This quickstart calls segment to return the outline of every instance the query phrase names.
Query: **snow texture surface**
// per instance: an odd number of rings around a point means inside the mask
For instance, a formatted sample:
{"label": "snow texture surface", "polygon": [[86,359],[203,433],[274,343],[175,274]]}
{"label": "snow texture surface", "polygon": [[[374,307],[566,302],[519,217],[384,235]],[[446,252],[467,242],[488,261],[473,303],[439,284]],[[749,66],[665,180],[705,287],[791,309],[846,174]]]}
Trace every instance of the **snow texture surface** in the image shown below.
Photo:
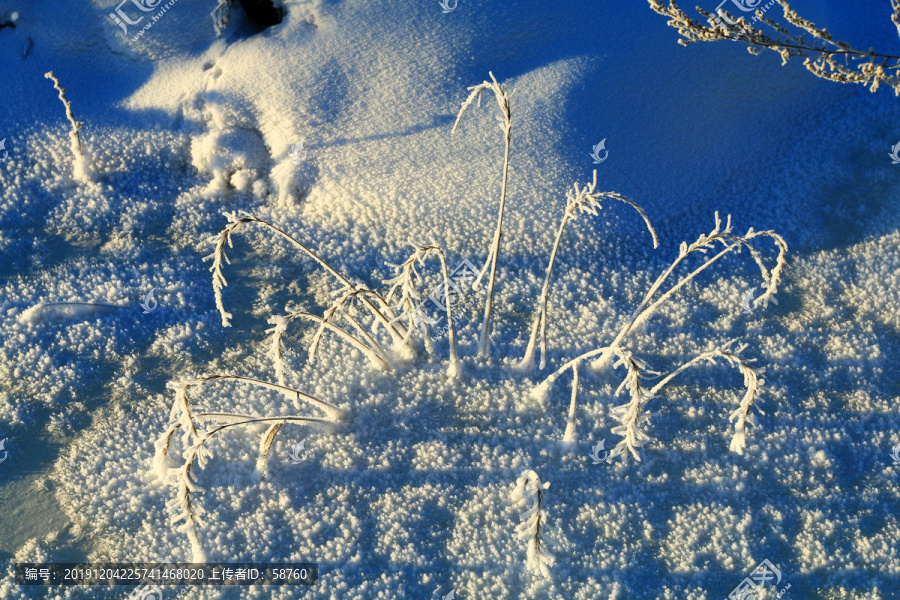
{"label": "snow texture surface", "polygon": [[[494,75],[511,95],[512,131],[508,193],[494,303],[492,358],[476,359],[484,293],[467,287],[455,310],[462,376],[447,380],[448,336],[435,334],[434,354],[401,362],[390,373],[374,369],[361,353],[327,332],[314,362],[308,356],[316,324],[292,320],[284,336],[285,384],[335,405],[348,415],[332,432],[287,423],[273,442],[264,478],[255,468],[264,425],[226,430],[207,443],[212,456],[197,476],[204,516],[199,536],[209,561],[319,562],[316,587],[193,588],[181,597],[363,600],[446,597],[473,599],[724,598],[766,558],[780,568],[787,598],[886,600],[900,595],[900,468],[890,453],[900,440],[900,311],[900,170],[886,155],[900,137],[900,102],[885,89],[875,94],[813,78],[797,63],[783,68],[775,55],[750,56],[739,44],[677,46],[677,34],[643,2],[460,1],[452,12],[426,0],[283,0],[284,21],[260,32],[235,2],[227,27],[216,37],[207,0],[177,0],[147,29],[130,25],[128,35],[109,19],[117,1],[0,0],[0,20],[17,10],[15,27],[0,28],[0,134],[9,157],[0,166],[0,431],[9,458],[0,463],[0,598],[124,598],[128,590],[88,588],[31,590],[14,585],[11,564],[19,560],[190,561],[192,545],[165,508],[176,491],[152,470],[154,443],[167,426],[173,395],[166,383],[226,372],[276,383],[267,320],[289,306],[322,314],[341,287],[301,252],[257,226],[235,234],[222,297],[234,325],[223,329],[210,284],[210,238],[226,227],[224,212],[247,210],[302,241],[361,287],[381,290],[415,243],[441,246],[449,266],[484,264],[496,224],[504,149],[495,100],[487,96],[450,132],[468,88]],[[678,377],[651,401],[641,460],[592,461],[592,447],[617,443],[613,408],[628,401],[623,369],[580,370],[574,441],[563,445],[573,377],[565,373],[542,397],[531,393],[544,376],[580,353],[607,344],[684,242],[712,229],[714,213],[731,214],[737,231],[774,229],[791,245],[777,305],[743,311],[740,300],[759,285],[759,270],[747,253],[730,255],[696,279],[627,340],[628,350],[661,373],[732,338],[766,371],[763,395],[742,456],[729,451],[732,413],[743,395],[740,374],[725,366],[703,366]],[[536,374],[519,372],[551,247],[572,183],[589,183],[596,168],[599,190],[617,191],[641,205],[661,238],[656,251],[638,214],[613,201],[568,225],[554,266],[547,330],[548,368]],[[856,46],[900,49],[887,2],[792,2],[800,13]],[[195,411],[273,415],[318,414],[275,391],[221,381],[188,392]],[[524,510],[514,494],[517,478],[530,469],[551,485],[543,494],[540,540],[553,562],[528,571],[529,542],[515,535]],[[66,91],[94,172],[86,182],[75,177],[65,109],[44,73],[52,69]],[[421,292],[443,285],[437,262],[422,266]],[[588,154],[603,138],[609,158],[597,165]],[[291,460],[302,440],[306,459]],[[178,435],[173,465],[184,449]]]}

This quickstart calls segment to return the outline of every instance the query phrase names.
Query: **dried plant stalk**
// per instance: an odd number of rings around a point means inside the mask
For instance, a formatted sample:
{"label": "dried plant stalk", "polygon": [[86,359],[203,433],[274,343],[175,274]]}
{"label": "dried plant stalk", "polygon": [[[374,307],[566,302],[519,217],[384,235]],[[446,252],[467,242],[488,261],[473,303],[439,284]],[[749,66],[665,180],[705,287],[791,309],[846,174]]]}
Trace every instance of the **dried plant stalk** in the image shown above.
{"label": "dried plant stalk", "polygon": [[522,521],[516,528],[516,537],[527,541],[525,566],[527,571],[546,578],[550,576],[549,569],[555,562],[554,557],[546,551],[541,538],[541,530],[545,526],[547,516],[543,508],[543,491],[549,488],[550,482],[542,483],[540,477],[532,470],[525,470],[517,480],[511,499],[514,503],[526,506],[522,516]]}
{"label": "dried plant stalk", "polygon": [[567,423],[563,438],[563,442],[569,444],[574,443],[575,439],[575,428],[577,396],[579,382],[578,369],[578,364],[577,362],[572,365],[573,378],[572,385],[572,392],[569,410],[567,417]]}
{"label": "dried plant stalk", "polygon": [[498,216],[497,225],[487,260],[476,281],[476,286],[490,268],[488,291],[485,304],[484,318],[479,339],[479,356],[486,357],[489,352],[491,315],[503,220],[507,191],[509,159],[511,136],[511,118],[509,96],[497,81],[492,72],[488,72],[492,82],[485,81],[481,84],[469,88],[471,92],[468,98],[463,102],[452,131],[456,130],[461,119],[471,104],[476,100],[480,101],[481,93],[487,89],[493,92],[503,115],[499,120],[499,128],[503,131],[505,144],[501,194]]}
{"label": "dried plant stalk", "polygon": [[[375,344],[373,348],[329,320],[337,308],[333,308],[326,312],[326,316],[322,317],[303,311],[297,311],[281,317],[274,317],[268,321],[274,323],[276,327],[267,331],[274,331],[273,350],[269,356],[275,355],[283,365],[280,346],[280,341],[285,329],[278,323],[283,323],[285,327],[288,322],[295,318],[303,318],[320,323],[320,333],[326,329],[334,332],[354,347],[362,352],[373,365],[386,371],[394,370],[382,348],[369,336],[369,342]],[[310,360],[314,359],[318,342],[316,341],[310,354]],[[273,351],[276,344],[279,349],[277,354]],[[283,366],[280,371],[283,377]]]}

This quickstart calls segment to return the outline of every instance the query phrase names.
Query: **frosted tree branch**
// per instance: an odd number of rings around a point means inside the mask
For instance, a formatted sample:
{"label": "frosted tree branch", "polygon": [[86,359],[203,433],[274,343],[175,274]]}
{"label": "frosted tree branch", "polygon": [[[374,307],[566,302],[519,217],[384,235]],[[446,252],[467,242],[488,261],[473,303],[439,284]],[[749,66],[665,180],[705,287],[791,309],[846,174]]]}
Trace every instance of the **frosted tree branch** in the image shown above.
{"label": "frosted tree branch", "polygon": [[[708,26],[691,18],[672,0],[667,3],[657,0],[649,0],[651,10],[669,18],[668,24],[678,30],[681,45],[702,42],[733,41],[746,44],[751,54],[758,54],[761,49],[778,53],[785,65],[791,57],[802,57],[804,67],[817,77],[836,82],[867,85],[873,93],[883,84],[891,88],[900,96],[900,56],[856,49],[846,43],[834,39],[828,31],[817,27],[794,11],[786,0],[776,0],[782,9],[784,24],[767,17],[758,9],[749,23],[744,17],[736,18],[721,9],[718,14],[707,12],[698,7],[697,12],[708,21]],[[895,0],[891,0],[891,19],[900,34],[900,4]]]}

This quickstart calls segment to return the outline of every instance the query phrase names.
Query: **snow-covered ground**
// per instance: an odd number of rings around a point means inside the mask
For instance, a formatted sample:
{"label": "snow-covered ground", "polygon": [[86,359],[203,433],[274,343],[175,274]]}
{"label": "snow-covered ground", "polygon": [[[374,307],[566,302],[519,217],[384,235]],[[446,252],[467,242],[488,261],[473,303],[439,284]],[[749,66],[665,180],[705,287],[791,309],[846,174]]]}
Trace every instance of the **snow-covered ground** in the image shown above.
{"label": "snow-covered ground", "polygon": [[[0,0],[0,23],[16,10],[15,27],[0,28],[0,136],[9,155],[0,165],[0,435],[8,455],[0,464],[0,560],[191,561],[191,542],[170,523],[166,505],[176,490],[152,471],[154,444],[167,425],[174,394],[165,384],[205,374],[229,373],[275,382],[266,321],[289,305],[321,314],[340,286],[302,253],[250,224],[234,235],[223,295],[234,325],[223,329],[211,288],[210,239],[227,224],[223,212],[244,210],[274,222],[361,285],[382,290],[415,241],[444,247],[449,267],[484,264],[496,222],[504,151],[496,101],[488,95],[450,134],[461,101],[492,72],[512,95],[512,137],[508,193],[497,282],[491,359],[476,358],[484,293],[467,289],[458,308],[461,379],[447,380],[448,337],[436,336],[434,353],[379,372],[338,337],[326,334],[315,362],[307,362],[315,324],[293,321],[285,337],[286,384],[345,410],[346,420],[330,432],[287,424],[274,441],[265,478],[255,468],[264,426],[225,430],[208,444],[213,456],[198,474],[204,518],[199,534],[208,561],[319,562],[320,582],[313,588],[194,588],[183,598],[444,598],[452,589],[458,599],[724,598],[764,559],[779,567],[784,598],[887,599],[900,595],[900,476],[890,452],[900,439],[896,366],[900,357],[900,168],[887,155],[900,138],[900,102],[886,88],[875,94],[813,78],[798,63],[782,68],[776,55],[751,56],[739,44],[677,46],[677,33],[642,2],[460,0],[448,13],[435,1],[284,0],[284,22],[257,33],[237,7],[221,39],[213,31],[210,0],[178,0],[136,40],[108,19],[118,1]],[[731,414],[742,395],[741,376],[724,365],[701,367],[675,380],[653,401],[642,460],[594,464],[592,447],[618,443],[611,410],[628,399],[615,393],[624,370],[580,371],[575,444],[562,445],[573,378],[565,373],[543,398],[530,393],[543,377],[580,353],[608,344],[658,274],[676,258],[680,244],[712,229],[715,211],[732,215],[736,231],[774,229],[791,247],[776,305],[746,314],[740,300],[759,285],[759,270],[747,253],[731,255],[704,273],[627,341],[627,349],[661,372],[727,340],[738,338],[765,375],[761,409],[742,455],[730,452]],[[527,344],[531,317],[569,188],[589,182],[597,168],[599,190],[617,191],[642,205],[661,240],[655,251],[640,217],[622,203],[607,201],[599,217],[582,216],[568,225],[554,271],[548,327],[548,369],[528,374],[514,369]],[[800,13],[857,46],[900,53],[888,2],[792,2]],[[308,416],[319,413],[274,391],[219,381],[188,392],[196,411]],[[555,560],[546,578],[525,571],[526,542],[514,536],[523,508],[512,501],[515,480],[529,468],[544,480],[542,539]],[[75,178],[65,109],[44,74],[51,69],[66,90],[95,174],[89,181]],[[31,590],[13,585],[11,566],[0,582],[0,597],[121,598],[127,591],[100,588]],[[423,268],[425,293],[440,284],[436,260]],[[609,158],[596,165],[588,153],[604,138]],[[100,303],[107,307],[34,307],[57,302]],[[152,288],[156,308],[146,314],[140,305]],[[761,242],[768,265],[776,254]]]}

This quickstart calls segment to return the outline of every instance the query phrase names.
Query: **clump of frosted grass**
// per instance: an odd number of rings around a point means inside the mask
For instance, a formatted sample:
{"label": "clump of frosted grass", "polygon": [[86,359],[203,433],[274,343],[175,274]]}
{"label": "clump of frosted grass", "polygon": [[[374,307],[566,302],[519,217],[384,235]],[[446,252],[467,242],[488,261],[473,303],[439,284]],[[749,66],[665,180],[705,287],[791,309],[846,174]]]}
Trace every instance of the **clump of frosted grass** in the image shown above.
{"label": "clump of frosted grass", "polygon": [[224,213],[229,223],[220,233],[211,239],[215,246],[214,252],[205,259],[211,259],[213,263],[209,270],[213,273],[213,287],[216,303],[224,327],[229,327],[233,315],[225,310],[222,292],[227,285],[223,272],[224,263],[229,263],[224,248],[232,246],[231,236],[244,224],[254,224],[270,230],[280,237],[287,240],[337,280],[347,292],[360,299],[361,303],[390,334],[395,343],[401,345],[405,343],[405,333],[394,325],[395,318],[387,302],[379,294],[374,294],[371,300],[369,295],[361,293],[362,289],[353,283],[308,247],[270,222],[260,219],[243,211],[239,216],[234,213]]}
{"label": "clump of frosted grass", "polygon": [[[417,287],[417,266],[424,265],[428,257],[436,256],[441,264],[450,337],[449,376],[458,377],[459,367],[450,296],[450,279],[442,248],[416,244],[410,257],[396,268],[387,297],[352,282],[302,242],[271,223],[247,213],[225,213],[229,224],[211,240],[215,243],[210,270],[216,305],[226,328],[233,316],[224,309],[223,291],[227,284],[223,272],[233,234],[245,224],[254,224],[285,239],[333,277],[340,285],[335,299],[322,316],[287,307],[287,313],[269,318],[271,338],[267,355],[273,364],[278,384],[232,375],[214,375],[173,385],[176,392],[169,425],[157,441],[154,468],[176,487],[176,496],[169,504],[174,520],[190,538],[194,560],[203,560],[199,531],[202,510],[193,498],[198,491],[196,471],[212,456],[207,442],[227,428],[259,424],[268,426],[261,440],[257,469],[265,474],[267,457],[280,430],[288,423],[325,428],[344,417],[340,409],[288,386],[282,340],[290,322],[298,318],[318,323],[309,356],[313,361],[327,331],[359,350],[375,367],[392,372],[394,358],[414,358],[416,346],[415,333],[419,330],[428,351],[432,349]],[[649,389],[642,382],[651,372],[627,347],[628,336],[694,278],[727,255],[746,248],[760,269],[764,291],[753,303],[764,306],[773,299],[784,268],[787,245],[776,232],[748,230],[744,236],[734,235],[730,215],[724,227],[716,212],[714,229],[689,245],[683,241],[676,259],[652,284],[638,307],[620,328],[611,343],[573,358],[545,379],[533,392],[542,395],[568,368],[573,370],[572,392],[564,440],[575,442],[579,366],[588,360],[595,369],[604,368],[615,358],[614,367],[624,366],[626,374],[616,393],[626,390],[630,400],[610,412],[619,423],[613,432],[623,437],[610,455],[640,457],[637,450],[648,439],[646,406],[670,380],[694,365],[722,360],[741,371],[746,393],[730,417],[735,424],[730,449],[741,454],[746,446],[746,427],[754,422],[750,411],[756,404],[762,383],[761,372],[740,356],[745,346],[731,350],[731,341],[687,361]],[[193,412],[187,397],[187,389],[215,380],[231,380],[277,391],[300,410],[303,401],[326,413],[324,417],[247,415],[231,413]],[[546,331],[548,298],[552,271],[566,225],[581,211],[596,215],[606,198],[630,204],[643,218],[657,247],[657,235],[641,207],[615,192],[596,192],[596,171],[592,182],[582,189],[576,184],[567,197],[567,206],[555,240],[522,367],[531,366],[540,334],[541,368],[546,364]],[[506,142],[498,222],[490,252],[478,280],[490,271],[488,294],[478,347],[480,357],[488,354],[492,303],[507,186],[510,133],[509,97],[491,74],[492,81],[473,87],[454,124],[454,131],[466,110],[487,89],[493,91],[503,113],[499,123]],[[528,505],[516,535],[527,542],[526,570],[547,577],[554,558],[542,547],[541,530],[547,518],[542,508],[544,484],[530,469],[519,478],[513,493],[514,501]],[[779,252],[771,270],[752,243],[758,237],[770,237]],[[694,254],[707,256],[702,263],[666,287],[681,263]],[[179,433],[183,434],[183,463],[174,469],[170,464],[173,445]],[[394,343],[390,353],[376,338],[383,330]],[[199,430],[197,422],[221,423],[209,429]],[[365,322],[354,312],[363,308]],[[398,316],[390,304],[395,299]]]}
{"label": "clump of frosted grass", "polygon": [[[285,369],[282,346],[282,339],[289,322],[294,319],[304,319],[319,323],[319,328],[313,339],[309,355],[309,361],[314,362],[325,331],[332,331],[349,344],[363,353],[374,367],[387,371],[393,371],[391,360],[383,348],[343,306],[340,300],[327,310],[322,317],[305,311],[292,311],[289,307],[287,314],[274,316],[267,321],[275,327],[266,331],[272,334],[269,357],[273,362],[279,382],[284,385]],[[360,335],[361,339],[335,324],[336,315],[341,315],[351,322]]]}
{"label": "clump of frosted grass", "polygon": [[[195,494],[204,491],[197,483],[196,469],[202,469],[213,454],[206,444],[220,433],[233,427],[265,424],[269,426],[262,439],[257,467],[264,475],[266,468],[266,458],[277,434],[284,425],[290,423],[327,429],[344,418],[344,412],[328,403],[294,389],[250,378],[231,375],[212,375],[169,385],[176,391],[170,414],[170,424],[156,442],[153,469],[160,478],[172,484],[176,491],[175,497],[167,503],[173,524],[178,524],[178,530],[186,534],[190,542],[193,562],[205,562],[205,557],[199,532],[202,525],[203,508],[196,502]],[[190,388],[201,386],[209,382],[228,380],[273,390],[294,397],[297,403],[304,401],[324,413],[324,417],[312,417],[296,415],[278,416],[263,416],[216,412],[194,413],[187,395]],[[183,461],[180,466],[171,467],[172,451],[178,432],[182,433]],[[198,429],[198,422],[223,423],[204,430]]]}
{"label": "clump of frosted grass", "polygon": [[[782,237],[773,231],[756,232],[751,227],[744,236],[734,235],[730,215],[723,229],[719,214],[715,213],[715,226],[709,234],[702,234],[692,245],[682,241],[678,257],[653,283],[640,304],[619,330],[611,344],[586,352],[567,362],[550,375],[533,390],[533,396],[543,397],[555,381],[568,369],[575,369],[580,362],[592,359],[591,367],[597,370],[607,367],[614,357],[618,357],[618,364],[626,366],[627,374],[624,384],[632,394],[625,431],[630,437],[628,449],[638,446],[641,439],[639,409],[649,400],[631,386],[639,379],[639,365],[630,358],[622,358],[632,354],[624,347],[628,335],[645,322],[666,302],[699,274],[729,254],[746,248],[760,269],[764,293],[754,300],[754,306],[766,306],[776,293],[785,264],[785,257],[788,247]],[[754,390],[747,402],[746,409],[736,416],[736,438],[732,440],[731,450],[741,453],[745,445],[744,438],[745,424],[750,421],[749,409],[757,395],[755,380],[747,380],[749,364],[744,361],[742,370],[748,383],[748,389]],[[662,288],[678,267],[693,253],[708,256],[698,267],[682,277],[663,292]],[[778,251],[774,266],[769,270],[752,241],[760,237],[768,237],[773,241]],[[569,441],[574,441],[574,409],[570,407],[570,415],[566,436]],[[736,355],[726,359],[735,365]],[[722,247],[717,253],[709,256],[710,251]],[[675,371],[673,375],[681,372],[684,366]]]}
{"label": "clump of frosted grass", "polygon": [[535,351],[537,340],[540,334],[540,349],[541,353],[540,368],[546,368],[546,332],[548,300],[552,271],[566,225],[583,211],[596,217],[604,199],[614,199],[632,206],[644,220],[653,240],[654,248],[658,248],[658,239],[656,233],[642,208],[631,200],[613,192],[595,192],[597,181],[597,173],[594,169],[592,182],[581,188],[575,182],[574,189],[567,192],[567,205],[559,226],[554,244],[552,248],[550,258],[541,292],[536,304],[536,313],[525,355],[519,365],[523,369],[533,369]]}
{"label": "clump of frosted grass", "polygon": [[440,262],[444,288],[444,304],[448,321],[449,353],[448,378],[457,379],[461,373],[457,354],[456,339],[451,302],[450,276],[443,251],[440,247],[433,245],[424,246],[412,244],[414,251],[406,261],[398,266],[387,263],[395,269],[395,277],[383,282],[392,286],[387,296],[388,301],[397,296],[396,308],[400,313],[398,319],[406,321],[407,337],[417,328],[421,330],[424,343],[428,352],[433,352],[433,343],[428,331],[427,319],[421,310],[421,299],[416,286],[419,278],[415,265],[423,265],[428,256],[436,256]]}

